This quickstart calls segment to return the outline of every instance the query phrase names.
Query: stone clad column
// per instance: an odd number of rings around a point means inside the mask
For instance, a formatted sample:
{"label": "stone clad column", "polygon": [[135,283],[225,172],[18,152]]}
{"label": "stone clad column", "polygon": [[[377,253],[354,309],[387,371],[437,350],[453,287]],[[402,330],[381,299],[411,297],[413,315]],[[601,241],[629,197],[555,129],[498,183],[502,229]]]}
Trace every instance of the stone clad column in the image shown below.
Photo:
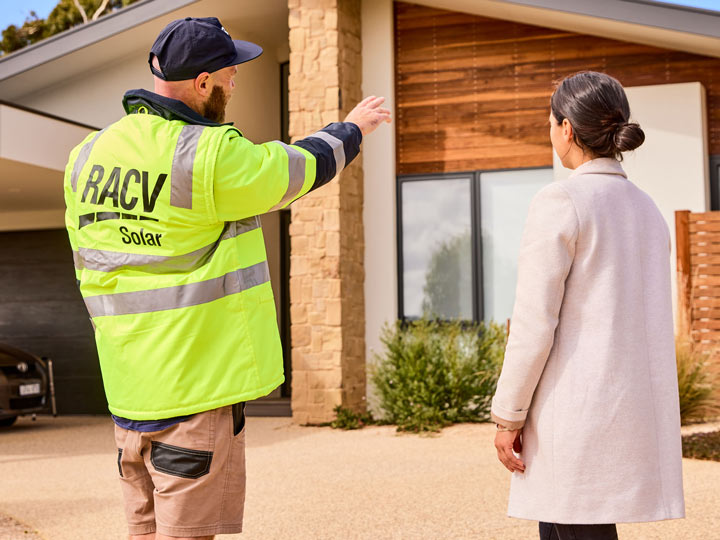
{"label": "stone clad column", "polygon": [[[290,288],[292,348],[292,398],[293,420],[301,424],[323,423],[334,419],[333,407],[340,405],[358,411],[365,410],[365,352],[363,200],[363,175],[361,159],[359,155],[353,163],[329,184],[301,199],[292,206]],[[290,135],[293,140],[307,135],[332,122],[341,121],[361,97],[361,27],[360,0],[289,0],[290,56],[289,95]]]}

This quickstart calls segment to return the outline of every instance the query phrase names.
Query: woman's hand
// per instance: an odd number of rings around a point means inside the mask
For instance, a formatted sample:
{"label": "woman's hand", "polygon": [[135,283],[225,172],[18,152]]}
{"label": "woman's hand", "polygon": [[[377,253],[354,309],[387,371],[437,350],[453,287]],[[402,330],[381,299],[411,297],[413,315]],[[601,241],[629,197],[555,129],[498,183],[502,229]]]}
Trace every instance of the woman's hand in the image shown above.
{"label": "woman's hand", "polygon": [[523,473],[525,469],[524,463],[514,455],[513,450],[519,454],[522,450],[522,440],[521,442],[522,429],[508,431],[498,431],[495,438],[495,445],[499,459],[510,472],[518,472]]}

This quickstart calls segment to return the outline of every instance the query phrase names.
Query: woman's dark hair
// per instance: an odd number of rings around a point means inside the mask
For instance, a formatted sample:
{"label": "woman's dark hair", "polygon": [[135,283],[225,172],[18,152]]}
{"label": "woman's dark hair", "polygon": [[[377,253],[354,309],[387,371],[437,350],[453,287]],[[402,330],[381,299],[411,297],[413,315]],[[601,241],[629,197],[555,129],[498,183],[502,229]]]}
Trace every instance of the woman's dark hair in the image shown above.
{"label": "woman's dark hair", "polygon": [[630,111],[628,101],[623,88],[619,81],[604,73],[585,71],[565,78],[558,84],[551,98],[551,111],[558,123],[562,123],[566,117],[572,126],[574,139],[579,146],[590,151],[597,157],[611,157],[622,160],[622,152],[633,150],[641,145],[646,138],[638,123],[629,123]]}

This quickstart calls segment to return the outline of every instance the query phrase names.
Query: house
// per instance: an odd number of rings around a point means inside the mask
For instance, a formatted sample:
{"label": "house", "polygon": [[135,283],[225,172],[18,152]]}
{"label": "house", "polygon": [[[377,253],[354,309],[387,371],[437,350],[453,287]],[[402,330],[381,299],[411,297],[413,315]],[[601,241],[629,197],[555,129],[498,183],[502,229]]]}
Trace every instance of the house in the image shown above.
{"label": "house", "polygon": [[626,86],[634,116],[646,132],[647,142],[624,162],[630,177],[656,200],[673,232],[673,210],[720,210],[720,12],[679,7],[669,2],[635,0],[416,0],[412,3],[383,0],[279,0],[224,2],[217,0],[147,0],[0,59],[0,243],[4,256],[0,265],[0,339],[55,359],[60,412],[102,412],[104,404],[90,326],[76,290],[64,231],[61,184],[65,155],[90,129],[106,125],[122,116],[121,97],[125,89],[152,86],[146,54],[155,36],[169,21],[186,16],[218,16],[233,37],[255,41],[266,50],[261,58],[240,67],[228,115],[251,141],[297,138],[343,116],[365,94],[385,95],[395,112],[394,126],[383,126],[363,143],[363,154],[334,183],[298,201],[291,210],[262,216],[285,349],[288,383],[261,405],[267,413],[291,413],[299,424],[332,420],[334,405],[363,408],[368,398],[367,368],[381,349],[380,328],[399,317],[416,317],[429,309],[444,316],[505,321],[512,308],[518,244],[529,200],[540,187],[567,174],[553,157],[547,123],[553,81],[583,69],[606,71]]}

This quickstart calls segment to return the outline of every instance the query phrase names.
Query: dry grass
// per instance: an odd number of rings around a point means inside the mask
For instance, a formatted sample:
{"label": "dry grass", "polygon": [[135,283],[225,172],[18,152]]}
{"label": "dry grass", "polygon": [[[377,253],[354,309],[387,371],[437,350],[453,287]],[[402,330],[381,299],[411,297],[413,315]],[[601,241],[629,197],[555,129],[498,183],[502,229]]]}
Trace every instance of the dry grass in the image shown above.
{"label": "dry grass", "polygon": [[700,350],[691,343],[686,341],[677,341],[676,352],[681,421],[685,424],[702,421],[716,417],[720,414],[720,401],[718,397],[718,379],[711,368],[710,361],[711,355],[707,352]]}

